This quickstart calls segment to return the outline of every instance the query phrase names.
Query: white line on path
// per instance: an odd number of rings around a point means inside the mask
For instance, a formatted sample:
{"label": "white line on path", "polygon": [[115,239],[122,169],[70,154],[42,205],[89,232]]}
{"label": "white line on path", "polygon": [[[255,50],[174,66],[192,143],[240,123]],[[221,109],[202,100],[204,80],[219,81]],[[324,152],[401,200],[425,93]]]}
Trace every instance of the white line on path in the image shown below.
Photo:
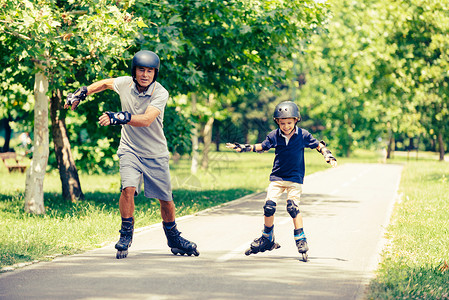
{"label": "white line on path", "polygon": [[243,255],[245,250],[250,247],[249,246],[248,243],[244,243],[246,244],[241,245],[233,250],[232,250],[224,255],[221,256],[216,259],[216,262],[224,262],[229,260],[234,257],[238,255]]}
{"label": "white line on path", "polygon": [[[350,179],[348,180],[338,188],[329,193],[329,195],[334,195],[338,193],[342,187],[347,187],[358,179],[362,176],[367,173],[373,169],[373,166],[369,166],[371,167],[368,167],[361,172],[356,175]],[[318,203],[322,201],[324,201],[323,200],[316,202]]]}

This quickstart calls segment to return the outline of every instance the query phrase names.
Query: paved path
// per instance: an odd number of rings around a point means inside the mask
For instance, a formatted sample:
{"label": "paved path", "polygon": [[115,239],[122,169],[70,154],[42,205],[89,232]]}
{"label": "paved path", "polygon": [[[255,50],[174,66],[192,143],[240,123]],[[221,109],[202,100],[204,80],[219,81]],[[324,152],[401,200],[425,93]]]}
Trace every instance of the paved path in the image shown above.
{"label": "paved path", "polygon": [[246,257],[244,251],[253,239],[260,236],[263,225],[262,209],[265,193],[251,195],[217,208],[178,220],[178,227],[183,232],[183,236],[196,242],[201,253],[199,257],[173,256],[167,246],[161,225],[152,226],[135,234],[135,239],[127,259],[116,260],[113,245],[78,255],[58,258],[51,262],[40,263],[0,275],[0,299],[176,299],[362,299],[365,287],[377,265],[380,250],[383,244],[383,235],[396,197],[402,166],[383,164],[346,164],[336,168],[306,176],[303,192],[303,200],[300,206],[305,221],[305,230],[310,247],[308,263],[302,262],[293,240],[293,228],[291,218],[286,212],[284,203],[279,202],[275,223],[276,240],[282,245],[280,249]]}

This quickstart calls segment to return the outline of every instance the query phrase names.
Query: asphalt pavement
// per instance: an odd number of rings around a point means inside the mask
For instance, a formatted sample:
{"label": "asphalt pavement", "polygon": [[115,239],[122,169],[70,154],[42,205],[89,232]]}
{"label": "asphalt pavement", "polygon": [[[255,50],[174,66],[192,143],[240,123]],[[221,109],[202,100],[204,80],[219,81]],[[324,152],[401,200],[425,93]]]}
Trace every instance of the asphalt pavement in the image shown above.
{"label": "asphalt pavement", "polygon": [[263,208],[265,193],[253,194],[212,209],[177,220],[178,228],[184,237],[197,243],[201,256],[174,256],[166,244],[166,239],[160,224],[137,230],[127,259],[116,260],[114,244],[77,255],[57,258],[50,262],[43,262],[0,274],[0,299],[93,299],[262,299],[363,299],[366,287],[372,277],[379,261],[379,255],[384,245],[384,234],[397,196],[402,166],[389,164],[346,164],[336,168],[306,176],[300,208],[310,249],[308,262],[303,262],[294,244],[292,219],[285,210],[285,201],[278,202],[275,223],[275,237],[281,248],[271,251],[248,256],[243,254],[253,239],[260,236],[263,228]]}

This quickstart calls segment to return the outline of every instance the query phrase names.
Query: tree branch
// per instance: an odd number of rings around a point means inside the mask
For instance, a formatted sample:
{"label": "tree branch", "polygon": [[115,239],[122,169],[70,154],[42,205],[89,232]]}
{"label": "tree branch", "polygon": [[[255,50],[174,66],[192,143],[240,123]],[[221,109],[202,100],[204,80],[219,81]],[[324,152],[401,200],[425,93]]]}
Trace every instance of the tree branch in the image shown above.
{"label": "tree branch", "polygon": [[0,22],[4,23],[4,27],[8,30],[3,29],[2,31],[6,33],[8,33],[21,39],[29,40],[30,42],[31,38],[29,37],[24,35],[17,32],[7,24],[6,23],[8,22],[1,20],[0,21]]}

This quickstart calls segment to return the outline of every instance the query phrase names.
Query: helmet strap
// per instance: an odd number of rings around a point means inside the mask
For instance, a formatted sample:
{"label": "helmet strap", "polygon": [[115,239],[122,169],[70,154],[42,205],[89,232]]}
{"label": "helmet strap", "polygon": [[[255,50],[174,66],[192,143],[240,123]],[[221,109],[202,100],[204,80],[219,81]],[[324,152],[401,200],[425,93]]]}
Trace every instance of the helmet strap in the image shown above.
{"label": "helmet strap", "polygon": [[[138,82],[136,78],[135,71],[136,73],[135,69],[133,69],[132,74],[132,80],[133,80],[137,87],[142,87]],[[155,74],[153,78],[153,80],[147,88],[156,81],[158,74],[158,69],[155,68]]]}
{"label": "helmet strap", "polygon": [[[133,76],[132,78],[134,82],[135,83],[137,88],[142,87],[137,81],[135,77]],[[153,82],[149,84],[143,92],[146,92],[151,85],[156,81],[154,79]],[[150,97],[153,95],[156,85],[157,84],[154,84],[153,89],[150,95]]]}
{"label": "helmet strap", "polygon": [[296,124],[295,126],[287,135],[287,136],[291,134],[296,128]]}

